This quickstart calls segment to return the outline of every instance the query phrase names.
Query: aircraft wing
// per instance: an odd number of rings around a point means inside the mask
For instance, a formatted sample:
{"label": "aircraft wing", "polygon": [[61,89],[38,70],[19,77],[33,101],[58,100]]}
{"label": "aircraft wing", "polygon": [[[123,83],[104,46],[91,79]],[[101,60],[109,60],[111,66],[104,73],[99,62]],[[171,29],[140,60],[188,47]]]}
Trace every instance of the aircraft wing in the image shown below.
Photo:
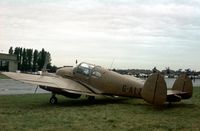
{"label": "aircraft wing", "polygon": [[65,91],[70,93],[81,94],[90,95],[94,95],[92,96],[98,95],[98,92],[96,92],[92,90],[88,87],[86,85],[82,84],[70,79],[59,77],[61,76],[52,76],[36,75],[20,73],[7,72],[3,72],[1,73],[15,80],[20,81],[26,83],[28,83],[42,86],[46,86],[52,88],[61,89],[59,90]]}

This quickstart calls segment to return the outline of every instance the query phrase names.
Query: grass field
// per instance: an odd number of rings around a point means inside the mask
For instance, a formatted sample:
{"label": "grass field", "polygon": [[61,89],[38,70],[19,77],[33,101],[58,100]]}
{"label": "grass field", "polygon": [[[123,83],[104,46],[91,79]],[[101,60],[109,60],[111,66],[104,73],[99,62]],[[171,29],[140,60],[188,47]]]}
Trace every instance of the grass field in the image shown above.
{"label": "grass field", "polygon": [[0,79],[8,79],[10,78],[0,73]]}
{"label": "grass field", "polygon": [[115,100],[98,98],[95,103],[89,103],[84,97],[79,100],[66,99],[66,98],[58,95],[59,103],[56,105],[50,105],[48,101],[51,94],[11,95],[0,96],[0,131],[21,130],[19,131],[36,130],[74,130],[89,131],[104,130],[108,131],[115,130],[123,131],[142,130],[165,130],[186,130],[184,131],[193,130],[200,130],[200,87],[194,89],[194,94],[192,99],[186,100],[168,107],[167,104],[161,107],[155,107],[146,103],[140,99],[121,99]]}

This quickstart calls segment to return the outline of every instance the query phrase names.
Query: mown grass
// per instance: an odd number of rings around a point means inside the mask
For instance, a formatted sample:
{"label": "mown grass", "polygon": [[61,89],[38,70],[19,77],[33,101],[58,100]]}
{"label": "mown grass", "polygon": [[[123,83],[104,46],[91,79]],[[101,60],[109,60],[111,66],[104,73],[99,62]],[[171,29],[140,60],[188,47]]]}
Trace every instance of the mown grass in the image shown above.
{"label": "mown grass", "polygon": [[109,131],[114,130],[124,131],[141,130],[157,130],[161,131],[170,130],[200,130],[200,88],[196,86],[192,99],[186,100],[179,103],[174,104],[170,107],[167,106],[167,104],[160,107],[155,107],[146,103],[140,99],[123,99],[119,98],[115,100],[103,98],[98,98],[95,103],[89,103],[84,97],[79,100],[66,99],[66,98],[58,95],[59,103],[56,105],[51,105],[48,101],[51,95],[51,94],[12,95],[4,96],[0,96],[0,130],[4,131],[17,130],[27,131],[28,130],[75,130],[88,131],[105,130]]}
{"label": "mown grass", "polygon": [[0,79],[10,79],[10,78],[2,74],[1,73],[0,71]]}

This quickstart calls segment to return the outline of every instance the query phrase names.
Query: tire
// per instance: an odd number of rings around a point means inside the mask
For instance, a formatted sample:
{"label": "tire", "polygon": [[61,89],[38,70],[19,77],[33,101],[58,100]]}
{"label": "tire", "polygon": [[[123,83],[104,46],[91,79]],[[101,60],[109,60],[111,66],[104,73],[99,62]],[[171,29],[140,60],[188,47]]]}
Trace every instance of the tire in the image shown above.
{"label": "tire", "polygon": [[54,95],[54,97],[51,97],[49,102],[54,105],[55,104],[57,104],[57,99]]}
{"label": "tire", "polygon": [[88,100],[91,102],[94,102],[95,100],[95,96],[88,96]]}

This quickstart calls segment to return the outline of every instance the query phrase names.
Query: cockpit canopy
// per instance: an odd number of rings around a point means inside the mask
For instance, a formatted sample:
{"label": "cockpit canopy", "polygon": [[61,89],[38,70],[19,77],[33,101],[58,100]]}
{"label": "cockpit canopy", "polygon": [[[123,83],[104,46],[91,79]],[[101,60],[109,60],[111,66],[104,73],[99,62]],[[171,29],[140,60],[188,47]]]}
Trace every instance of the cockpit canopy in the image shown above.
{"label": "cockpit canopy", "polygon": [[92,75],[97,77],[101,77],[101,73],[96,70],[98,68],[100,68],[100,66],[96,66],[91,64],[86,63],[82,62],[84,63],[80,63],[77,67],[74,68],[73,72],[76,73],[80,74],[81,75],[88,76],[88,77]]}
{"label": "cockpit canopy", "polygon": [[83,74],[81,75],[89,76],[90,75],[92,70],[94,67],[95,66],[87,63],[82,63],[80,64],[76,67],[76,73]]}

